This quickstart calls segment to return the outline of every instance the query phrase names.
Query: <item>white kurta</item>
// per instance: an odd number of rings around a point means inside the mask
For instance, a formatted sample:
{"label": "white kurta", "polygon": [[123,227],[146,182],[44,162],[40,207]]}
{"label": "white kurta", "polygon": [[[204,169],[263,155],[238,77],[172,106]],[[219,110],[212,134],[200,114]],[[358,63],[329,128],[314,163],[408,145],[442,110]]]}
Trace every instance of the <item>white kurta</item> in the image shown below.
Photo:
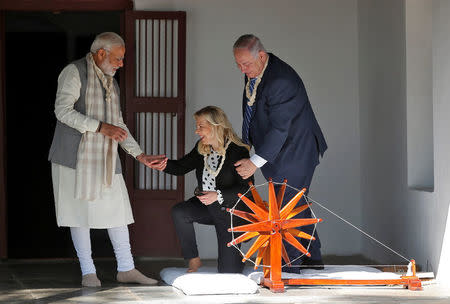
{"label": "white kurta", "polygon": [[121,174],[115,174],[111,187],[102,189],[102,197],[93,201],[81,200],[75,198],[75,190],[76,170],[57,164],[52,164],[52,174],[56,216],[58,226],[97,228],[110,228],[124,226],[133,223],[134,221],[125,182]]}
{"label": "white kurta", "polygon": [[[103,190],[102,197],[93,201],[88,201],[75,199],[75,187],[76,173],[75,169],[56,164],[52,164],[52,174],[57,222],[58,226],[98,228],[109,228],[127,225],[134,222],[128,195],[124,180],[121,174],[116,174],[112,186]],[[58,85],[55,104],[55,114],[58,120],[67,125],[83,133],[88,132],[95,132],[98,126],[99,121],[77,112],[74,108],[74,104],[79,99],[81,84],[78,71],[74,64],[69,64],[61,73],[58,79]],[[128,153],[135,157],[143,153],[138,144],[131,135],[123,120],[121,114],[118,126],[127,131],[128,135],[127,139],[118,144]]]}

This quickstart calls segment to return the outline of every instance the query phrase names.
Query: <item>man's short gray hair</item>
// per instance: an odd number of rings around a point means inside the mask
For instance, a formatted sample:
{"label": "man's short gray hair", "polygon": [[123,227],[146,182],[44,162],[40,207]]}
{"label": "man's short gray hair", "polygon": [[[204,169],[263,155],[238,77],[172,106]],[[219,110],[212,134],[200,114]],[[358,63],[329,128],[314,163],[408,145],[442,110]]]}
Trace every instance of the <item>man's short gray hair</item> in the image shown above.
{"label": "man's short gray hair", "polygon": [[266,52],[266,51],[262,43],[259,38],[252,34],[246,34],[241,36],[236,40],[236,41],[233,46],[233,50],[238,49],[248,49],[255,59],[260,51]]}
{"label": "man's short gray hair", "polygon": [[111,51],[112,48],[118,46],[123,46],[125,45],[124,41],[121,36],[113,32],[103,32],[105,33],[98,34],[94,40],[91,46],[90,51],[91,53],[95,53],[100,49],[104,49],[107,51]]}

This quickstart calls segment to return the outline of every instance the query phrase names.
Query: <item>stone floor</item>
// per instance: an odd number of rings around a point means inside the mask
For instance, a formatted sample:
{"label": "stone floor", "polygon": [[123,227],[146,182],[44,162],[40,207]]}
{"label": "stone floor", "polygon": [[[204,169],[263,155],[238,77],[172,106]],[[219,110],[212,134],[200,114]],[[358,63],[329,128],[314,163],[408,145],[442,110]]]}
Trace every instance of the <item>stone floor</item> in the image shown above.
{"label": "stone floor", "polygon": [[[425,282],[424,291],[412,291],[398,287],[367,287],[323,288],[287,287],[284,294],[274,294],[264,288],[260,288],[258,293],[250,295],[192,296],[186,296],[180,291],[162,283],[158,286],[146,287],[135,285],[118,284],[115,280],[115,261],[110,259],[101,259],[96,261],[98,275],[102,282],[102,288],[80,288],[80,273],[78,263],[71,260],[9,260],[0,262],[0,303],[14,304],[19,303],[183,303],[430,303],[437,304],[450,303],[450,290],[431,281]],[[160,270],[165,267],[183,267],[183,261],[178,259],[168,259],[162,260],[154,259],[136,260],[136,267],[146,274],[158,279]]]}

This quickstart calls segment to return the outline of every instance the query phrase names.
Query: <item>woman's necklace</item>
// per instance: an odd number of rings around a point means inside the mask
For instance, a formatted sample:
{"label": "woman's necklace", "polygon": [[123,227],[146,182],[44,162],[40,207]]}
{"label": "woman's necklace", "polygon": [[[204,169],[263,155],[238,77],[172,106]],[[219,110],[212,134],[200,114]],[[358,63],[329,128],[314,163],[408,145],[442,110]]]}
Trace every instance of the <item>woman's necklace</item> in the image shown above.
{"label": "woman's necklace", "polygon": [[223,156],[222,154],[218,154],[222,156],[221,159],[221,160],[216,170],[214,170],[210,167],[208,162],[208,158],[210,154],[205,154],[204,157],[204,166],[209,173],[215,177],[219,174],[223,166],[225,159],[226,151],[231,141],[227,141],[226,145],[225,146]]}

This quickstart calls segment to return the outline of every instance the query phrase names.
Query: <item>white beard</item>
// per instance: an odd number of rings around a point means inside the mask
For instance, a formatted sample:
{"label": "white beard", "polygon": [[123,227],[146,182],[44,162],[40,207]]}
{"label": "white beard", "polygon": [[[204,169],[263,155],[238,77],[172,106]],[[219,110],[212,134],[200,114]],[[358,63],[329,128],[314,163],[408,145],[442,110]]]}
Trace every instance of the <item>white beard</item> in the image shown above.
{"label": "white beard", "polygon": [[100,65],[99,67],[102,71],[105,74],[112,77],[114,76],[116,72],[113,68],[112,65],[107,62],[107,61],[109,57],[107,57]]}

